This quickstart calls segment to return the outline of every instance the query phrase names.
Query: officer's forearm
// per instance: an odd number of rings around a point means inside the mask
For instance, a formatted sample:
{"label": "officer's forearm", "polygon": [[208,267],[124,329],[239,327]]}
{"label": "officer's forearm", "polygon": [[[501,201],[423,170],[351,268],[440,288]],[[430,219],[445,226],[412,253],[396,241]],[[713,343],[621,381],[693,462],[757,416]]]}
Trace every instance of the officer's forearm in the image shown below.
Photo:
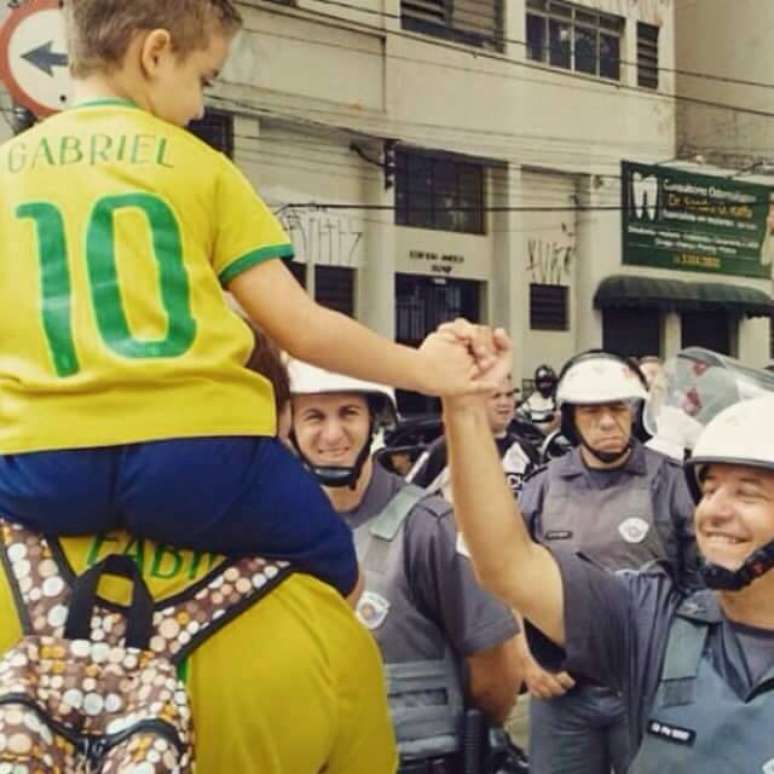
{"label": "officer's forearm", "polygon": [[449,446],[449,458],[456,518],[465,538],[479,580],[484,587],[527,617],[550,638],[560,645],[564,643],[563,594],[558,566],[549,552],[531,540],[506,481],[487,419],[485,405],[479,398],[444,400],[444,423]]}

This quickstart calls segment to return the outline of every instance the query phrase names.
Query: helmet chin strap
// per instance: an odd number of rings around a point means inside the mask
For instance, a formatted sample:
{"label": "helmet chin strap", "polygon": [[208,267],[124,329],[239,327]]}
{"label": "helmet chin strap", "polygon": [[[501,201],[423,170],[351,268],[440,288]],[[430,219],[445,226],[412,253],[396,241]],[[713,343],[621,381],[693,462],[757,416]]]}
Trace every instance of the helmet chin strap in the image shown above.
{"label": "helmet chin strap", "polygon": [[582,445],[591,455],[604,464],[608,465],[624,458],[632,446],[632,442],[631,437],[627,442],[624,448],[619,452],[609,452],[595,449],[586,442],[582,435],[578,433],[579,438]]}
{"label": "helmet chin strap", "polygon": [[714,590],[737,591],[746,587],[756,579],[768,572],[774,565],[774,539],[766,545],[752,553],[737,570],[733,571],[712,563],[705,563],[700,569],[700,573],[707,587]]}
{"label": "helmet chin strap", "polygon": [[318,481],[321,485],[334,488],[348,487],[354,491],[366,461],[369,457],[375,426],[374,421],[372,417],[369,427],[369,431],[365,442],[352,466],[315,465],[301,450],[294,433],[290,433],[290,439],[294,446],[300,459],[304,465]]}

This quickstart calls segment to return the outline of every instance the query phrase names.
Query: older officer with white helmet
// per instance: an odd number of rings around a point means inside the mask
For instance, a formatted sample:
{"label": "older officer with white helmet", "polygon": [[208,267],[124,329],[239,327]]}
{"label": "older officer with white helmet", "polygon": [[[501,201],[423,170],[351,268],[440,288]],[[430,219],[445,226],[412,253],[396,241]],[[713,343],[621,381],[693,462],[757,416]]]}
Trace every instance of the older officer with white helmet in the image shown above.
{"label": "older officer with white helmet", "polygon": [[[668,560],[681,581],[690,581],[697,564],[691,525],[692,502],[679,465],[644,447],[636,436],[647,391],[644,379],[637,367],[619,356],[593,349],[571,359],[561,372],[557,392],[563,433],[575,446],[569,454],[553,461],[525,483],[519,506],[535,540],[552,547],[581,551],[600,565],[611,570],[634,569],[654,560]],[[543,670],[531,656],[522,635],[520,642],[525,678],[533,698],[530,707],[530,756],[533,770],[539,774],[608,774],[612,768],[618,774],[624,774],[631,760],[625,708],[618,695],[579,676]]]}
{"label": "older officer with white helmet", "polygon": [[[737,403],[714,417],[700,436],[685,468],[697,502],[693,519],[707,589],[687,592],[677,585],[666,567],[612,575],[580,556],[551,544],[548,548],[533,542],[515,512],[507,487],[500,481],[499,462],[486,428],[481,398],[445,401],[445,421],[450,444],[457,515],[482,583],[526,616],[533,650],[544,661],[619,688],[628,706],[632,743],[637,752],[630,770],[631,774],[771,774],[774,765],[774,572],[774,395]],[[490,495],[483,503],[473,490],[486,486]],[[500,335],[501,356],[507,359],[507,341]],[[501,561],[504,549],[514,557],[510,565]]]}
{"label": "older officer with white helmet", "polygon": [[372,631],[382,651],[388,675],[390,707],[401,754],[401,772],[460,774],[463,770],[463,728],[465,707],[480,707],[495,723],[503,721],[515,701],[520,682],[513,638],[518,628],[510,610],[478,587],[468,557],[457,550],[457,534],[450,505],[440,497],[431,497],[373,462],[370,452],[372,437],[382,422],[395,419],[395,403],[391,388],[334,374],[298,361],[290,361],[293,416],[291,440],[309,469],[319,480],[337,512],[353,528],[358,556],[365,573],[366,587],[357,608],[358,617]]}

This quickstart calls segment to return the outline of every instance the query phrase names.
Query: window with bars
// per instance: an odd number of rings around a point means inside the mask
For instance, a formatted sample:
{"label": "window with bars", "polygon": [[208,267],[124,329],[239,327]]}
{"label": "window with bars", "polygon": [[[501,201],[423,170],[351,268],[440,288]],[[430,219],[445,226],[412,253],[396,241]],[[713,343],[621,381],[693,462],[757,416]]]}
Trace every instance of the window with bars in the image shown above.
{"label": "window with bars", "polygon": [[530,283],[530,329],[537,330],[568,331],[568,287],[564,286]]}
{"label": "window with bars", "polygon": [[233,158],[234,146],[234,138],[233,115],[225,112],[208,109],[203,118],[189,123],[187,129],[209,145],[229,157]]}
{"label": "window with bars", "polygon": [[527,59],[556,67],[617,81],[621,80],[621,49],[625,20],[621,17],[555,0],[527,0],[526,28],[527,32]]}
{"label": "window with bars", "polygon": [[453,40],[467,44],[489,48],[500,51],[504,50],[504,0],[401,0],[401,24],[403,29]]}
{"label": "window with bars", "polygon": [[659,85],[658,50],[659,27],[641,22],[637,23],[637,70],[638,86],[656,90]]}
{"label": "window with bars", "polygon": [[396,224],[400,225],[454,232],[485,234],[484,211],[484,166],[480,164],[399,149],[396,153]]}
{"label": "window with bars", "polygon": [[322,306],[338,311],[350,317],[354,317],[355,270],[351,268],[325,265],[315,265],[315,294],[317,302]]}

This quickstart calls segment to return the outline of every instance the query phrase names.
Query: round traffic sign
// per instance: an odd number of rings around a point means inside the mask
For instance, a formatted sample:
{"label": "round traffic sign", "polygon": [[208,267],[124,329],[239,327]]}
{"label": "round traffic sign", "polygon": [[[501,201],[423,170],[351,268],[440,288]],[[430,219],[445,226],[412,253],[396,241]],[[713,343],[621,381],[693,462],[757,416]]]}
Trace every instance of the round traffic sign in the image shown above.
{"label": "round traffic sign", "polygon": [[13,10],[0,29],[0,76],[14,100],[30,110],[38,117],[44,117],[67,107],[70,99],[71,81],[66,50],[65,22],[60,0],[28,0],[24,4]]}

